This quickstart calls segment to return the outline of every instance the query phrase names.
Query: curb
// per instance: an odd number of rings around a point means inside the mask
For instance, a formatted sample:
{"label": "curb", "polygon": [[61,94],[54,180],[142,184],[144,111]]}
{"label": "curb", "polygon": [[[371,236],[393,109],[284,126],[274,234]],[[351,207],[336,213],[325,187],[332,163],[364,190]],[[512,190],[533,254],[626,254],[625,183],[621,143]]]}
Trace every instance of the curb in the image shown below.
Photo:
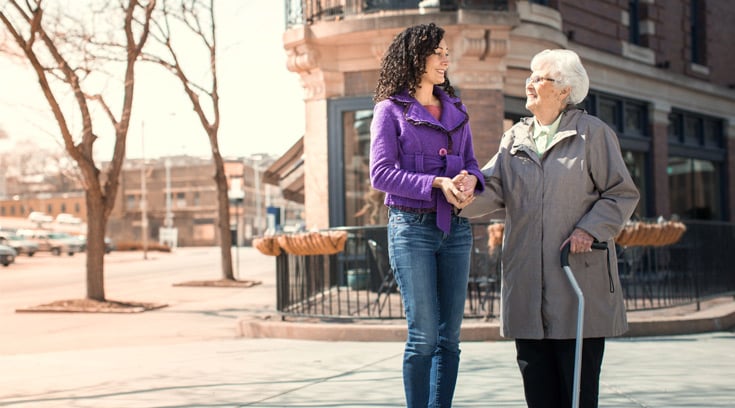
{"label": "curb", "polygon": [[[237,337],[250,338],[275,338],[326,341],[348,341],[405,342],[407,329],[404,324],[394,323],[370,323],[366,322],[354,323],[297,322],[291,321],[256,320],[251,317],[237,321],[236,331]],[[629,331],[619,337],[644,337],[677,335],[721,331],[735,327],[735,302],[725,312],[719,315],[705,317],[687,316],[648,318],[640,318],[629,316]],[[494,341],[509,340],[500,336],[498,320],[487,322],[465,321],[461,327],[461,341]]]}
{"label": "curb", "polygon": [[[328,341],[404,342],[407,335],[406,325],[393,323],[319,323],[276,321],[265,321],[245,319],[237,323],[236,332],[239,337],[248,338],[274,338]],[[500,336],[498,323],[469,323],[465,322],[462,327],[460,337],[462,341],[486,341],[507,340]]]}
{"label": "curb", "polygon": [[691,334],[721,331],[730,329],[735,327],[735,310],[724,315],[705,318],[688,318],[652,320],[629,321],[629,330],[623,335],[626,337],[640,337]]}

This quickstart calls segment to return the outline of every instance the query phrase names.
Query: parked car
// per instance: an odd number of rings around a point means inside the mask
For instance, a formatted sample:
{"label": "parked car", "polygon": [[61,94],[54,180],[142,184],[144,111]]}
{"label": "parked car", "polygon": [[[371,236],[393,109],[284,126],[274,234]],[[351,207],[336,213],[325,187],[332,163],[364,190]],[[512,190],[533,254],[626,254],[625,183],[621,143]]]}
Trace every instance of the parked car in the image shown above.
{"label": "parked car", "polygon": [[17,234],[23,237],[25,237],[37,243],[40,251],[48,251],[55,255],[59,255],[62,253],[66,253],[70,256],[83,251],[83,244],[76,238],[65,232],[55,232],[44,230],[18,230]]}
{"label": "parked car", "polygon": [[15,258],[17,254],[13,248],[9,246],[5,245],[0,245],[0,263],[5,267],[9,266],[11,263],[15,262]]}
{"label": "parked car", "polygon": [[[105,237],[104,239],[105,245],[105,253],[108,254],[114,250],[115,246],[111,239],[109,237]],[[79,235],[75,237],[82,243],[82,251],[86,251],[87,245],[87,240],[85,235]]]}
{"label": "parked car", "polygon": [[49,223],[53,221],[53,217],[42,212],[34,211],[28,214],[28,220],[35,223]]}
{"label": "parked car", "polygon": [[78,225],[82,223],[82,220],[79,218],[67,213],[61,213],[56,216],[55,221],[56,223],[63,224]]}
{"label": "parked car", "polygon": [[0,234],[0,244],[10,246],[15,250],[17,255],[25,254],[29,256],[33,256],[39,249],[39,247],[37,243],[23,237],[19,236],[14,233],[2,231]]}

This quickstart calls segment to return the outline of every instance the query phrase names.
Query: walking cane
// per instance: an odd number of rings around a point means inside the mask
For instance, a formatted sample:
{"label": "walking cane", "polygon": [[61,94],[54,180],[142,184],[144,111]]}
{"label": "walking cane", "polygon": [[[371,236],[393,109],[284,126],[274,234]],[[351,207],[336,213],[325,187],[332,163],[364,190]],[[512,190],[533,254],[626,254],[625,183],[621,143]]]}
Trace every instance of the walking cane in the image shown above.
{"label": "walking cane", "polygon": [[[577,325],[576,330],[575,353],[575,358],[573,384],[573,393],[572,408],[579,408],[579,402],[581,367],[583,333],[584,311],[584,296],[575,278],[569,265],[569,261],[570,243],[568,242],[562,247],[561,254],[561,264],[572,287],[577,296],[578,300]],[[595,242],[591,245],[593,249],[606,249],[608,245],[604,242]]]}

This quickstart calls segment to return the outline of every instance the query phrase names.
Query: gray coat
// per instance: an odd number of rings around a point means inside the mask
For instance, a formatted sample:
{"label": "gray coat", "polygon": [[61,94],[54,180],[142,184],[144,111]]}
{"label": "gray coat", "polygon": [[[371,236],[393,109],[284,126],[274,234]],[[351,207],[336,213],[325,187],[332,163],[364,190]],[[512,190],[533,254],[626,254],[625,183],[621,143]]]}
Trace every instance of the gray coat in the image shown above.
{"label": "gray coat", "polygon": [[560,265],[560,246],[576,226],[589,233],[597,240],[608,244],[608,252],[594,249],[591,253],[570,254],[570,266],[585,296],[584,337],[604,337],[622,335],[628,328],[613,238],[618,234],[635,209],[639,199],[639,193],[624,164],[616,134],[601,120],[577,108],[566,111],[548,150],[539,159],[532,137],[532,118],[524,118],[503,135],[499,151],[482,170],[485,177],[486,189],[461,214],[473,218],[505,208],[505,223],[502,261],[501,310],[501,332],[504,337],[531,339],[561,339],[574,338],[576,331],[577,299]]}

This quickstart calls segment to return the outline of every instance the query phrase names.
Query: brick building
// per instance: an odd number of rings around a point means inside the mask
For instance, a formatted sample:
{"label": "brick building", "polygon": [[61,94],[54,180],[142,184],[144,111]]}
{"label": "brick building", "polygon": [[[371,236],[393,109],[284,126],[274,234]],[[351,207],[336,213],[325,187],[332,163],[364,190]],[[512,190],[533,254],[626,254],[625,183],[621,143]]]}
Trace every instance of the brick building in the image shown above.
{"label": "brick building", "polygon": [[395,35],[410,24],[434,22],[444,28],[451,52],[450,78],[469,110],[477,158],[482,164],[495,153],[502,132],[521,117],[531,115],[525,108],[524,79],[528,76],[531,57],[546,48],[567,48],[579,53],[590,77],[590,94],[581,106],[610,124],[619,136],[624,157],[642,195],[635,217],[677,216],[684,219],[735,220],[735,115],[735,58],[730,41],[735,35],[735,10],[728,1],[682,0],[562,0],[530,1],[503,0],[485,1],[455,0],[416,1],[404,0],[309,0],[287,2],[287,28],[283,37],[290,70],[301,77],[305,93],[306,134],[292,150],[303,153],[285,156],[270,170],[269,180],[303,198],[307,226],[324,227],[365,224],[366,220],[357,215],[370,196],[367,168],[372,99],[382,53]]}

